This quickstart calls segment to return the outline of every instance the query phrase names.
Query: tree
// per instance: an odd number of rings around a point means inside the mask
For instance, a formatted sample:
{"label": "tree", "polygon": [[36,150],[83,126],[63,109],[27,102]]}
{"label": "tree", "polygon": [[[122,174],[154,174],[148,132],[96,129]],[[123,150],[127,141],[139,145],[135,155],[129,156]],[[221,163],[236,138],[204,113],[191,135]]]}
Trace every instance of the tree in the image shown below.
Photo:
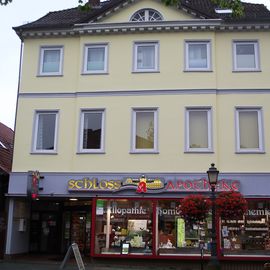
{"label": "tree", "polygon": [[0,5],[6,5],[10,3],[11,2],[13,1],[11,0],[0,0]]}
{"label": "tree", "polygon": [[[221,8],[225,8],[232,9],[234,18],[235,17],[240,17],[242,16],[244,12],[244,8],[240,0],[211,0],[212,2]],[[87,0],[78,0],[78,5],[81,10],[87,11],[91,9]],[[160,0],[167,6],[177,5],[179,2],[179,0]],[[12,2],[12,0],[0,0],[0,5],[6,5]]]}

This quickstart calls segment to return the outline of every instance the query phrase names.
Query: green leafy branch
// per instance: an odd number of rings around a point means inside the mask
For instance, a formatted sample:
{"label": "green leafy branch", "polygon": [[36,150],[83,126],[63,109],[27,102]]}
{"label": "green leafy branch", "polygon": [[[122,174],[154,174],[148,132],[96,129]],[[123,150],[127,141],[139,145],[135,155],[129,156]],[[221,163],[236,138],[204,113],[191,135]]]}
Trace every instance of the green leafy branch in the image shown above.
{"label": "green leafy branch", "polygon": [[12,2],[12,0],[0,0],[0,5],[6,5]]}

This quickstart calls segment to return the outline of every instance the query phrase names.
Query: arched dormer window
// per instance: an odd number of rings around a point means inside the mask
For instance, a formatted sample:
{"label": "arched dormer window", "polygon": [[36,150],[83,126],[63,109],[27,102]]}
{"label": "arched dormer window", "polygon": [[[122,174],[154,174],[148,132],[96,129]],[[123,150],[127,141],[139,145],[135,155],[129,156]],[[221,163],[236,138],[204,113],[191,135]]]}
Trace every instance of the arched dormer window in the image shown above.
{"label": "arched dormer window", "polygon": [[137,22],[154,21],[161,21],[163,20],[163,16],[157,11],[153,9],[141,9],[133,14],[130,20],[130,21]]}

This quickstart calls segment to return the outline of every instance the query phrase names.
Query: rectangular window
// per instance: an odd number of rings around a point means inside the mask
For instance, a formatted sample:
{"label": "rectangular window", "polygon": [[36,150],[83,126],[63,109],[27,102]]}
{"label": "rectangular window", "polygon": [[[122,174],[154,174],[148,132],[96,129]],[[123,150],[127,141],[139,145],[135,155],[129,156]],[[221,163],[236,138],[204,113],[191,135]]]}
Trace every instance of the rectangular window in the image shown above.
{"label": "rectangular window", "polygon": [[89,74],[94,73],[107,73],[108,71],[108,45],[106,44],[94,44],[90,45],[86,45],[85,47],[84,58],[84,68],[83,72]]}
{"label": "rectangular window", "polygon": [[200,251],[200,247],[203,247],[203,252],[209,255],[210,251],[209,247],[211,235],[211,231],[209,230],[211,222],[211,215],[204,220],[202,220],[199,222],[190,222],[181,217],[181,212],[179,208],[180,204],[179,200],[158,200],[157,209],[157,219],[158,219],[156,240],[157,246],[157,251],[160,256],[170,256],[174,255],[177,256],[186,254],[199,255],[201,250]]}
{"label": "rectangular window", "polygon": [[210,41],[186,41],[185,44],[185,70],[188,71],[208,71],[211,69],[210,48]]}
{"label": "rectangular window", "polygon": [[62,71],[63,53],[63,47],[59,46],[55,47],[41,47],[40,54],[40,60],[39,75],[49,76],[52,75],[62,75]]}
{"label": "rectangular window", "polygon": [[191,152],[207,152],[212,151],[212,114],[211,108],[186,108],[186,151]]}
{"label": "rectangular window", "polygon": [[135,43],[134,46],[134,72],[149,72],[158,71],[158,43],[156,42],[147,42],[143,43]]}
{"label": "rectangular window", "polygon": [[262,112],[260,108],[236,108],[236,126],[237,152],[260,152],[264,151],[263,141]]}
{"label": "rectangular window", "polygon": [[130,199],[100,199],[96,200],[95,234],[95,254],[118,255],[122,254],[129,255],[153,255],[153,217],[152,200],[144,200],[142,199],[138,200],[128,198]]}
{"label": "rectangular window", "polygon": [[43,112],[38,112],[36,113],[35,124],[34,141],[33,152],[48,153],[52,152],[52,153],[56,152],[56,144],[58,117],[58,112],[52,111],[47,111]]}
{"label": "rectangular window", "polygon": [[132,147],[132,151],[135,152],[156,152],[157,150],[157,110],[155,109],[137,109],[133,110],[133,124]]}
{"label": "rectangular window", "polygon": [[89,110],[85,111],[82,111],[81,116],[80,142],[80,152],[103,152],[104,150],[104,110]]}
{"label": "rectangular window", "polygon": [[234,41],[233,44],[234,65],[234,71],[258,71],[259,69],[259,59],[258,46],[258,42],[254,41],[247,42],[241,41]]}
{"label": "rectangular window", "polygon": [[221,219],[221,227],[220,236],[222,248],[225,257],[226,256],[238,255],[243,256],[253,256],[270,256],[270,241],[269,236],[270,232],[269,225],[269,218],[270,200],[254,199],[248,201],[248,209],[246,213],[242,218],[240,217],[237,219]]}

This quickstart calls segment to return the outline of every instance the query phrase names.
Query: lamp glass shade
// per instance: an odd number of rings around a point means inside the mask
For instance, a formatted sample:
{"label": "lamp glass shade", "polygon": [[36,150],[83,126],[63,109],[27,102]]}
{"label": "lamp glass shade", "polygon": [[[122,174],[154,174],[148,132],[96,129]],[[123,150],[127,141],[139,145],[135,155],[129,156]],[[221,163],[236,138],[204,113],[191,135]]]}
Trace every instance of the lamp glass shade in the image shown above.
{"label": "lamp glass shade", "polygon": [[209,168],[208,172],[207,170],[208,178],[210,185],[215,185],[217,184],[219,171],[214,167],[214,164],[211,164],[211,168]]}

